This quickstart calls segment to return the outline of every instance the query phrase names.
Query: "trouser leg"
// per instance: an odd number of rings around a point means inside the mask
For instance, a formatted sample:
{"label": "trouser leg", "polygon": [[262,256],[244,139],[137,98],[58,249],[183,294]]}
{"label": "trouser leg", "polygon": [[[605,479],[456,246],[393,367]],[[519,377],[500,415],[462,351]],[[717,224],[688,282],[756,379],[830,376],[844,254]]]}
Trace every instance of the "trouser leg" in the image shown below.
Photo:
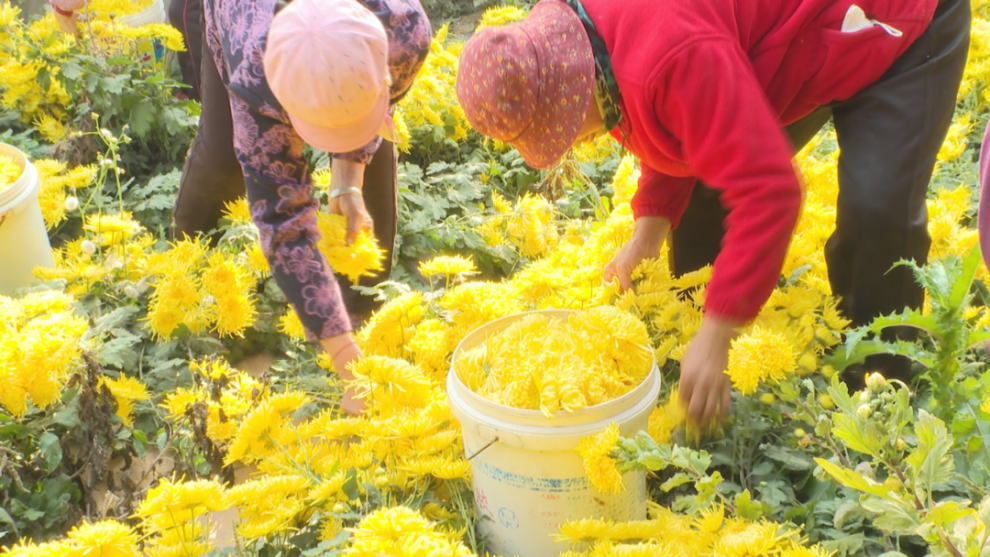
{"label": "trouser leg", "polygon": [[170,24],[181,32],[186,46],[186,51],[177,53],[178,60],[183,82],[190,87],[184,91],[187,96],[197,101],[201,100],[201,61],[204,26],[202,0],[171,0],[168,9],[168,19]]}
{"label": "trouser leg", "polygon": [[[929,27],[877,82],[832,109],[840,151],[838,166],[839,189],[836,230],[826,244],[825,254],[833,293],[840,298],[840,308],[855,326],[868,324],[874,318],[907,308],[921,308],[925,294],[908,267],[891,268],[899,259],[913,260],[920,265],[925,265],[931,241],[927,229],[926,197],[936,157],[951,122],[967,54],[971,13],[968,0],[942,0]],[[881,356],[869,359],[864,367],[904,380],[910,379],[910,362],[905,358]],[[909,329],[892,333],[891,337],[913,338]]]}
{"label": "trouser leg", "polygon": [[206,233],[215,228],[222,214],[224,204],[245,195],[243,172],[233,149],[233,129],[228,92],[222,81],[207,43],[204,41],[202,53],[202,110],[199,126],[183,168],[178,195],[173,210],[173,233],[175,238],[194,237],[200,233]]}

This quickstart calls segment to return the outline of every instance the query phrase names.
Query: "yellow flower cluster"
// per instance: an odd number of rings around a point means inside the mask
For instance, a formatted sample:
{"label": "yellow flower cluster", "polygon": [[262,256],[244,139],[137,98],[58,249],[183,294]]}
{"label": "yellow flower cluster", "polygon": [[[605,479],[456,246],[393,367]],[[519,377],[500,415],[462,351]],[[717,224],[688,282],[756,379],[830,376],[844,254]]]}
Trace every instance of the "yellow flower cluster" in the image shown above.
{"label": "yellow flower cluster", "polygon": [[375,276],[376,272],[383,270],[383,264],[385,257],[385,252],[380,247],[377,240],[370,231],[364,230],[359,232],[355,241],[348,247],[347,242],[347,217],[335,214],[327,214],[321,212],[318,216],[318,226],[322,236],[318,244],[318,248],[326,258],[331,268],[336,272],[346,277],[352,282],[356,282],[363,276]]}
{"label": "yellow flower cluster", "polygon": [[[50,13],[28,24],[20,18],[20,9],[6,1],[0,3],[0,60],[0,103],[5,109],[19,113],[23,122],[29,123],[43,116],[53,117],[60,121],[65,119],[71,102],[69,94],[58,79],[51,79],[46,88],[38,78],[38,74],[43,70],[56,77],[60,69],[60,64],[48,64],[49,57],[60,57],[72,47],[73,39],[59,31],[54,15]],[[43,56],[38,56],[32,44],[44,45],[42,49]]]}
{"label": "yellow flower cluster", "polygon": [[78,166],[69,171],[65,163],[50,159],[41,159],[32,161],[39,175],[39,201],[46,226],[50,231],[66,219],[66,201],[69,193],[75,194],[79,190],[87,188],[93,184],[98,173],[95,165]]}
{"label": "yellow flower cluster", "polygon": [[61,390],[68,376],[79,362],[82,350],[82,338],[87,329],[88,321],[74,314],[71,296],[51,291],[26,294],[23,298],[0,297],[0,404],[11,416],[20,417],[27,413],[29,396],[35,406],[43,408],[60,400]]}
{"label": "yellow flower cluster", "polygon": [[593,518],[569,522],[563,525],[557,539],[590,548],[562,553],[560,557],[650,557],[660,555],[675,557],[692,557],[698,555],[712,555],[723,557],[775,556],[780,557],[829,557],[834,554],[816,546],[806,546],[798,531],[788,526],[765,520],[757,522],[725,517],[723,506],[709,507],[694,517],[675,513],[651,503],[650,518],[644,521],[624,522]]}
{"label": "yellow flower cluster", "polygon": [[243,265],[237,256],[218,250],[208,251],[204,243],[198,240],[183,240],[174,244],[170,250],[149,255],[145,264],[149,277],[154,277],[153,288],[147,319],[148,325],[155,337],[161,339],[171,338],[180,326],[185,326],[190,332],[197,333],[211,328],[221,336],[242,336],[244,331],[255,322],[257,311],[254,304],[254,292],[257,277]]}
{"label": "yellow flower cluster", "polygon": [[610,456],[619,441],[620,432],[617,423],[613,422],[607,428],[597,435],[590,436],[581,440],[577,449],[578,454],[582,457],[584,470],[591,484],[602,493],[617,493],[623,489],[622,478],[615,460]]}
{"label": "yellow flower cluster", "polygon": [[523,409],[538,409],[549,418],[562,409],[568,412],[609,401],[625,394],[640,384],[649,373],[653,362],[647,330],[644,324],[632,315],[610,306],[601,306],[593,309],[575,312],[565,320],[541,314],[534,314],[524,317],[504,330],[488,337],[483,344],[463,351],[454,365],[458,376],[468,388],[486,398],[500,404]]}
{"label": "yellow flower cluster", "polygon": [[4,550],[3,557],[69,557],[90,556],[113,557],[144,557],[138,546],[139,536],[135,531],[123,523],[112,520],[105,520],[95,523],[83,522],[68,532],[66,538],[39,544],[35,544],[23,540],[18,544]]}
{"label": "yellow flower cluster", "polygon": [[114,398],[117,406],[116,415],[121,418],[122,422],[129,427],[132,425],[134,404],[140,401],[148,400],[150,395],[145,385],[140,381],[134,378],[123,375],[116,379],[103,377],[100,383],[105,386],[110,392]]}
{"label": "yellow flower cluster", "polygon": [[[55,143],[64,139],[68,132],[67,124],[73,99],[59,79],[62,65],[82,49],[69,34],[62,33],[52,12],[27,23],[21,17],[20,9],[7,0],[0,2],[0,104],[3,108],[18,113],[23,123],[33,123],[41,135],[50,142]],[[150,40],[158,40],[168,49],[181,52],[184,48],[181,32],[169,25],[157,23],[134,27],[118,22],[116,18],[137,13],[151,6],[151,0],[90,0],[77,16],[79,29],[83,33],[86,53],[95,53],[106,58],[119,56],[133,58],[147,49]],[[39,79],[43,71],[52,79]]]}
{"label": "yellow flower cluster", "polygon": [[731,379],[735,388],[743,395],[749,395],[755,393],[761,381],[769,381],[778,383],[797,368],[792,346],[783,334],[763,330],[757,327],[750,332],[732,341],[729,356],[727,374]]}
{"label": "yellow flower cluster", "polygon": [[[182,423],[189,415],[190,411],[200,419],[204,419],[207,437],[217,446],[225,446],[237,433],[240,420],[258,403],[270,394],[265,387],[246,373],[232,369],[224,359],[210,361],[191,362],[190,367],[198,375],[197,388],[179,388],[165,398],[161,405],[168,413],[169,418],[175,423]],[[195,412],[199,409],[206,410],[199,414]]]}
{"label": "yellow flower cluster", "polygon": [[[163,404],[175,420],[206,408],[207,435],[226,449],[226,461],[256,464],[260,476],[227,490],[213,481],[164,482],[151,492],[137,514],[143,521],[154,555],[202,554],[208,547],[203,528],[195,519],[207,512],[236,506],[241,519],[237,533],[248,541],[293,530],[317,508],[338,513],[361,506],[363,501],[352,499],[344,485],[353,479],[358,486],[372,486],[398,501],[437,482],[465,478],[470,468],[461,451],[459,430],[452,417],[443,389],[420,368],[404,361],[381,357],[368,357],[353,366],[359,395],[367,400],[368,410],[360,417],[344,417],[330,410],[309,418],[295,419],[309,400],[305,394],[289,391],[277,394],[266,393],[262,386],[221,362],[195,365],[196,370],[221,388],[204,387],[191,391],[182,390],[168,397]],[[332,514],[325,515],[322,538],[331,539],[341,533],[342,524]],[[432,516],[453,518],[453,511],[434,502],[430,508]],[[382,510],[381,521],[402,520],[401,510]],[[443,534],[449,548],[457,549],[460,534]],[[371,522],[358,526],[357,532],[375,530]],[[441,542],[430,534],[419,540]],[[324,355],[320,364],[330,366],[329,358]]]}
{"label": "yellow flower cluster", "polygon": [[438,127],[444,130],[444,136],[455,142],[459,142],[467,138],[469,126],[455,94],[455,84],[459,56],[464,44],[457,42],[448,43],[447,38],[449,27],[446,23],[435,35],[431,42],[430,51],[416,80],[407,94],[396,108],[394,117],[399,133],[397,147],[408,154],[410,146],[410,127],[415,128],[426,126]]}
{"label": "yellow flower cluster", "polygon": [[446,276],[455,275],[473,275],[478,273],[476,266],[471,258],[460,256],[446,256],[440,255],[419,264],[419,270],[425,277],[430,278],[437,275],[442,275]]}
{"label": "yellow flower cluster", "polygon": [[475,30],[477,32],[489,26],[500,26],[522,20],[527,16],[528,10],[514,6],[497,6],[485,10]]}
{"label": "yellow flower cluster", "polygon": [[19,164],[11,158],[5,155],[0,154],[0,192],[2,192],[9,187],[20,177],[23,172],[23,170]]}
{"label": "yellow flower cluster", "polygon": [[369,514],[361,520],[357,527],[351,530],[352,538],[351,545],[342,553],[343,557],[377,557],[385,555],[392,557],[420,557],[433,556],[456,557],[474,557],[473,553],[458,540],[447,533],[437,530],[436,526],[419,513],[407,507],[399,506],[377,510]]}
{"label": "yellow flower cluster", "polygon": [[129,281],[137,283],[145,278],[146,263],[152,247],[155,242],[153,237],[127,213],[119,214],[106,214],[92,213],[86,217],[83,229],[86,235],[78,238],[53,251],[55,266],[48,268],[38,267],[34,269],[35,276],[44,280],[66,280],[68,293],[79,296],[87,294],[99,283],[112,283],[116,281]]}
{"label": "yellow flower cluster", "polygon": [[226,488],[215,480],[203,480],[184,482],[175,482],[165,478],[148,492],[135,513],[135,517],[140,519],[145,536],[144,554],[150,557],[190,556],[204,555],[213,548],[208,536],[210,521],[199,519],[208,513],[223,510],[231,506]]}

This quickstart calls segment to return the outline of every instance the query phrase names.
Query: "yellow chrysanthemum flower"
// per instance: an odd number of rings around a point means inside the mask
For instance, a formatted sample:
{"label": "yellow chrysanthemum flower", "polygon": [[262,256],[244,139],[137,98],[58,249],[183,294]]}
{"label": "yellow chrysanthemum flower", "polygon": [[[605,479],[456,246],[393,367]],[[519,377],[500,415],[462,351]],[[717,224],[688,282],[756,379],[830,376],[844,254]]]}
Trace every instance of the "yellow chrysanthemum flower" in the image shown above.
{"label": "yellow chrysanthemum flower", "polygon": [[595,488],[604,493],[617,493],[623,489],[621,473],[618,471],[616,461],[611,456],[612,451],[616,448],[620,434],[617,422],[613,422],[599,434],[582,439],[577,448],[577,452],[581,455],[585,472],[589,480]]}
{"label": "yellow chrysanthemum flower", "polygon": [[348,246],[346,242],[347,226],[347,218],[340,215],[320,213],[318,217],[318,224],[322,237],[317,245],[334,271],[346,277],[353,282],[357,282],[362,276],[375,276],[376,272],[383,270],[382,264],[385,258],[385,252],[379,247],[377,239],[369,231],[361,231],[352,245]]}
{"label": "yellow chrysanthemum flower", "polygon": [[84,522],[68,532],[67,536],[80,556],[121,557],[140,557],[141,553],[137,546],[138,536],[132,529],[122,523],[110,520],[95,523]]}
{"label": "yellow chrysanthemum flower", "polygon": [[478,273],[472,258],[460,256],[446,256],[440,255],[419,264],[419,270],[425,277],[430,278],[437,275],[472,275]]}
{"label": "yellow chrysanthemum flower", "polygon": [[24,169],[11,158],[5,155],[0,155],[0,193],[15,182],[21,175]]}
{"label": "yellow chrysanthemum flower", "polygon": [[753,394],[761,381],[778,382],[796,369],[794,349],[782,334],[761,329],[757,327],[750,332],[732,341],[726,374],[730,377],[735,387],[742,395]]}
{"label": "yellow chrysanthemum flower", "polygon": [[135,402],[143,401],[149,399],[150,395],[145,385],[135,378],[122,375],[116,379],[105,377],[101,379],[101,384],[106,386],[114,398],[117,405],[116,415],[121,418],[124,424],[129,427],[132,425],[133,415],[133,407]]}

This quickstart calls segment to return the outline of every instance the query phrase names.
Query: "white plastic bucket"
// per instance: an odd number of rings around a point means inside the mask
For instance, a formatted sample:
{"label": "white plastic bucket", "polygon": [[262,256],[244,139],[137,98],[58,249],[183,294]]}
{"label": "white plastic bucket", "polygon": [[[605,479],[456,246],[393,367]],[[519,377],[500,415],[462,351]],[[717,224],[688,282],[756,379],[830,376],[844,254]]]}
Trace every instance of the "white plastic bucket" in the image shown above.
{"label": "white plastic bucket", "polygon": [[454,352],[447,385],[451,409],[462,427],[465,450],[472,463],[472,480],[479,531],[492,555],[528,557],[553,557],[570,548],[569,544],[552,540],[562,523],[583,518],[609,518],[619,521],[646,519],[646,471],[626,473],[623,478],[624,491],[613,495],[602,494],[591,485],[583,469],[582,460],[576,449],[582,438],[602,432],[611,422],[617,422],[623,436],[630,436],[647,429],[649,416],[656,405],[661,384],[659,371],[655,365],[644,382],[625,395],[609,402],[568,413],[562,411],[547,419],[540,411],[516,409],[492,402],[471,391],[457,376],[456,369],[459,354],[484,342],[487,337],[504,329],[524,316],[536,313],[565,319],[572,311],[549,310],[515,315],[490,322],[467,335]]}
{"label": "white plastic bucket", "polygon": [[0,193],[0,294],[11,295],[16,288],[26,286],[34,282],[33,268],[38,265],[50,267],[55,266],[46,227],[42,215],[38,199],[40,183],[37,172],[24,153],[12,146],[0,143],[0,153],[14,160],[22,170],[19,178]]}
{"label": "white plastic bucket", "polygon": [[[118,17],[116,21],[130,27],[138,27],[149,24],[156,23],[164,23],[167,19],[165,5],[163,0],[154,0],[151,6],[139,12],[130,15]],[[162,58],[161,46],[157,40],[142,39],[138,43],[138,52],[146,57],[154,56],[158,60]]]}

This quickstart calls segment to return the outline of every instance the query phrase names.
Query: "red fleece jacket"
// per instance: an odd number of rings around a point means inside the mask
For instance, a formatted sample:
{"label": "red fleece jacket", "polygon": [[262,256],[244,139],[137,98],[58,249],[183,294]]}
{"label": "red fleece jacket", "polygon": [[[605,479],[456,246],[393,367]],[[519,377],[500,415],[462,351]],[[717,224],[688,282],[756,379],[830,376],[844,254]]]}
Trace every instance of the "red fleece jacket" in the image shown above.
{"label": "red fleece jacket", "polygon": [[830,102],[844,100],[876,81],[925,29],[932,19],[938,0],[863,0],[856,3],[869,19],[885,23],[854,32],[840,31],[852,0],[581,0],[608,49],[622,98],[623,125],[612,133],[642,160],[642,175],[633,204],[634,216],[655,215],[669,218],[675,227],[685,210],[697,179],[720,191],[722,203],[729,209],[722,252],[715,262],[713,277],[707,291],[706,312],[726,319],[749,320],[756,316],[777,282],[800,209],[802,194],[792,161],[793,147],[782,128]]}

